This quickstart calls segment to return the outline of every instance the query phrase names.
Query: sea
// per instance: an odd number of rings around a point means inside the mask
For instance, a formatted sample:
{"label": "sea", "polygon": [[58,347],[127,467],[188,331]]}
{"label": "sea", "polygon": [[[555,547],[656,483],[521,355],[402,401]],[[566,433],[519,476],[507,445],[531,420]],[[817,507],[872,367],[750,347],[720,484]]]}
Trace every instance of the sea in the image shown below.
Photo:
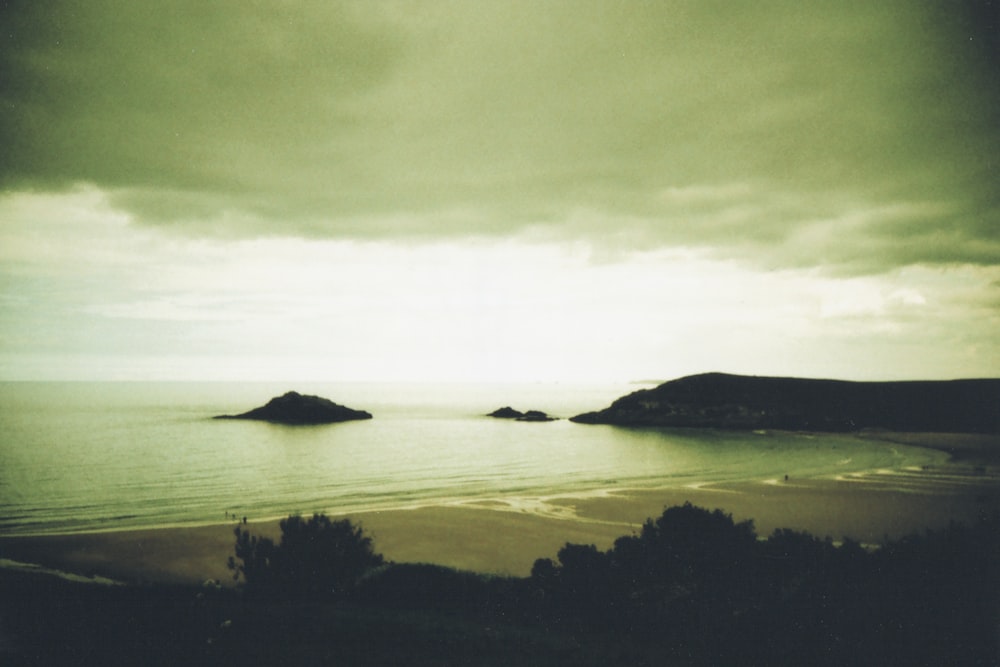
{"label": "sea", "polygon": [[[670,488],[732,481],[855,475],[873,471],[915,470],[942,463],[946,456],[933,450],[874,442],[847,435],[617,427],[574,424],[567,417],[608,406],[614,399],[650,384],[562,384],[270,383],[0,382],[0,535],[83,532],[219,523],[236,516],[257,520],[317,512],[335,514],[495,499],[523,507],[554,496],[599,494],[630,489]],[[291,389],[373,413],[374,419],[319,426],[286,426],[243,420],[212,420],[212,416],[245,412]],[[484,416],[507,404],[521,410],[538,409],[560,419],[550,422],[517,422]]]}

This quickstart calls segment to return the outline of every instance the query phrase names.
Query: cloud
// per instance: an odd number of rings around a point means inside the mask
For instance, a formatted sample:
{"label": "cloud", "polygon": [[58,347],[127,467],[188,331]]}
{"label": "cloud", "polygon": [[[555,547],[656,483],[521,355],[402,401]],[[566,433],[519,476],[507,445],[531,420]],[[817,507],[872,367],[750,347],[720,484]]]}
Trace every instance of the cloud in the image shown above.
{"label": "cloud", "polygon": [[1000,154],[1000,104],[995,11],[989,3],[881,3],[715,2],[313,3],[177,2],[142,5],[95,0],[91,2],[7,3],[3,12],[0,185],[8,191],[58,191],[84,182],[107,194],[110,204],[136,224],[157,225],[187,236],[422,239],[539,234],[625,247],[696,247],[770,268],[822,264],[844,272],[876,272],[911,264],[992,263],[1000,245],[995,156]]}
{"label": "cloud", "polygon": [[[543,239],[442,239],[422,241],[181,236],[134,223],[112,210],[100,190],[86,189],[57,195],[25,194],[0,197],[0,376],[9,379],[71,379],[502,380],[618,381],[650,376],[666,378],[713,369],[762,374],[791,374],[859,379],[976,376],[996,373],[1000,267],[965,264],[939,267],[919,265],[868,275],[838,276],[814,265],[762,271],[706,250],[648,247],[617,255],[598,244]],[[685,192],[681,199],[701,201],[742,195],[742,188]],[[851,225],[869,224],[861,214]],[[882,217],[906,213],[889,210]]]}

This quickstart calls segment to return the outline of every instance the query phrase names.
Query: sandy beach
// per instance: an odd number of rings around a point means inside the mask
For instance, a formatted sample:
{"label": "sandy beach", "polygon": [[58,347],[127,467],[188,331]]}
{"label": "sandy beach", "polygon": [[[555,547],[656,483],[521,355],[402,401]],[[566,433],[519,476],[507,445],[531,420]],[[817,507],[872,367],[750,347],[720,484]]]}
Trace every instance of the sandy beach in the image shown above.
{"label": "sandy beach", "polygon": [[[665,507],[687,503],[731,513],[736,521],[753,519],[759,536],[767,536],[777,528],[790,528],[837,540],[845,537],[874,546],[889,538],[946,526],[950,521],[973,522],[980,516],[1000,511],[1000,486],[996,482],[996,456],[1000,438],[993,436],[906,436],[906,443],[951,450],[961,447],[961,455],[945,466],[927,470],[878,471],[840,478],[778,479],[640,490],[612,489],[585,495],[467,501],[406,509],[363,512],[349,516],[374,537],[376,549],[391,561],[433,563],[476,572],[526,576],[537,558],[553,557],[566,542],[593,544],[605,550],[617,537],[639,531],[646,518],[658,516]],[[234,523],[68,535],[0,536],[0,558],[91,576],[95,575],[133,582],[200,582],[210,579],[231,581],[226,562],[232,552]],[[251,532],[276,538],[280,535],[277,521],[249,522]]]}

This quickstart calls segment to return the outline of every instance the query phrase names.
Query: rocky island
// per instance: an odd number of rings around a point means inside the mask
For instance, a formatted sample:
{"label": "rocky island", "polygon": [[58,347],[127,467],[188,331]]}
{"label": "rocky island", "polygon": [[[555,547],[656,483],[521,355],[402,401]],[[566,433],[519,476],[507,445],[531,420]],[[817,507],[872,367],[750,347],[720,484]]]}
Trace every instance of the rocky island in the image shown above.
{"label": "rocky island", "polygon": [[257,420],[289,425],[313,425],[372,419],[372,415],[368,412],[349,408],[322,397],[309,395],[304,395],[290,391],[281,396],[273,398],[265,405],[238,415],[219,415],[214,419],[232,419]]}
{"label": "rocky island", "polygon": [[526,412],[522,412],[509,406],[505,406],[490,413],[486,416],[502,419],[511,419],[516,421],[529,422],[542,422],[555,421],[556,419],[539,410],[530,410]]}
{"label": "rocky island", "polygon": [[940,381],[855,382],[834,380],[747,376],[718,373],[709,373],[685,377],[621,397],[603,410],[581,414],[570,419],[577,423],[634,426],[701,427],[732,429],[771,429],[846,432],[870,429],[917,432],[1000,433],[1000,379],[979,379]]}

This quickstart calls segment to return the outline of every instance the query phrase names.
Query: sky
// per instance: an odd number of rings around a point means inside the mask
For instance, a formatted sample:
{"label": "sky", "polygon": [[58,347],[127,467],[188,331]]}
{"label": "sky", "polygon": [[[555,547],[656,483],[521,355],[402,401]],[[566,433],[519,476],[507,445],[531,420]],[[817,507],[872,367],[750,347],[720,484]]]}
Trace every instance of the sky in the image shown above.
{"label": "sky", "polygon": [[707,371],[852,379],[935,379],[1000,376],[1000,6],[987,0],[781,1],[311,2],[227,0],[141,3],[112,0],[0,1],[0,380],[620,381],[661,380]]}

